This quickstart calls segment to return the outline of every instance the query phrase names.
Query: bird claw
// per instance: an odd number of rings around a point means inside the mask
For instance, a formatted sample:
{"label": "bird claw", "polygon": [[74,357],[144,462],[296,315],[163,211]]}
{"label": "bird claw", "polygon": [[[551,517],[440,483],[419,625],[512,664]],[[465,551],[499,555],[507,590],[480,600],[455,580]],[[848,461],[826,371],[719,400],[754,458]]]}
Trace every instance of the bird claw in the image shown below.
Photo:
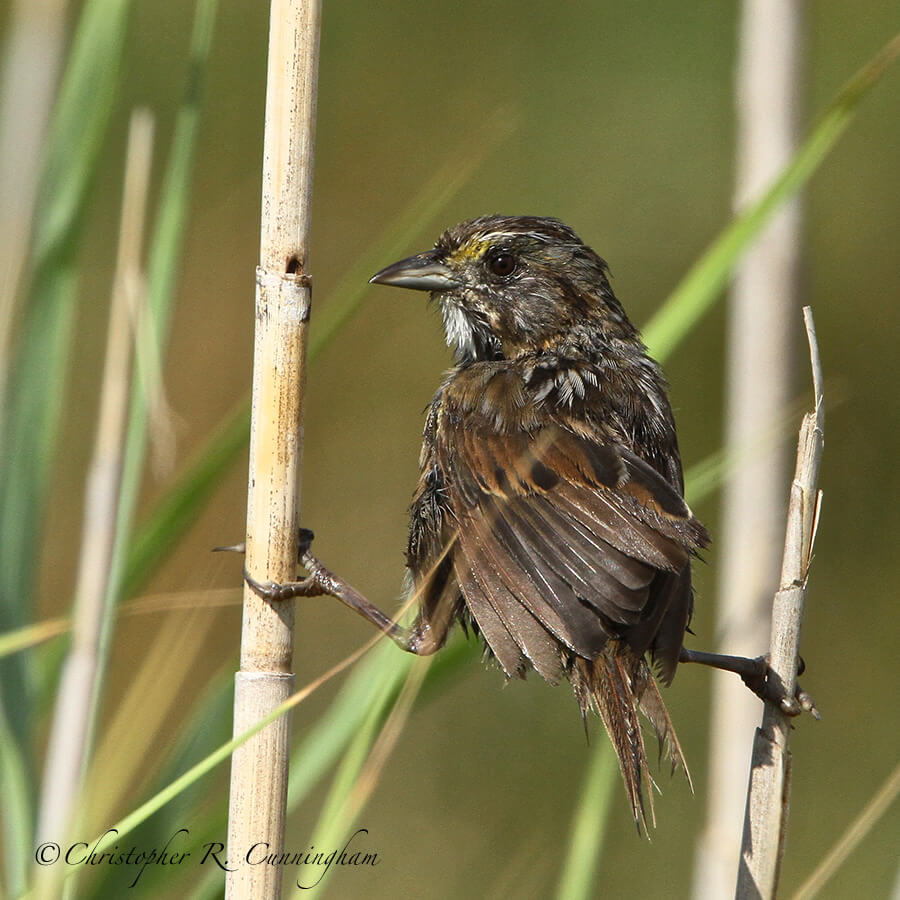
{"label": "bird claw", "polygon": [[[298,560],[309,568],[312,573],[305,578],[297,581],[281,583],[270,581],[259,582],[251,576],[245,567],[243,571],[244,580],[256,595],[271,602],[282,601],[298,597],[312,597],[330,593],[326,577],[327,571],[308,553],[315,535],[312,530],[301,527],[298,530]],[[212,548],[214,552],[223,551],[246,553],[245,543]]]}
{"label": "bird claw", "polygon": [[310,597],[319,596],[326,593],[315,573],[297,581],[280,583],[271,581],[260,582],[254,579],[244,567],[243,574],[244,580],[254,593],[261,598],[273,602],[279,602],[299,597]]}
{"label": "bird claw", "polygon": [[309,573],[306,577],[295,581],[281,583],[270,581],[260,582],[253,578],[244,566],[243,575],[244,579],[253,592],[263,599],[273,602],[282,601],[300,597],[306,598],[327,595],[341,599],[348,587],[309,552],[315,534],[310,529],[300,528],[298,532],[298,561]]}
{"label": "bird claw", "polygon": [[800,704],[801,711],[810,713],[816,720],[821,720],[821,716],[812,699],[808,693],[804,691],[797,684],[796,695],[796,701]]}
{"label": "bird claw", "polygon": [[[821,717],[810,695],[801,688],[799,684],[795,684],[794,696],[788,696],[779,678],[769,666],[769,654],[747,661],[754,665],[739,675],[746,686],[762,700],[774,703],[785,716],[795,717],[807,712],[813,715],[818,721]],[[798,667],[798,674],[805,672],[805,664],[801,657]]]}

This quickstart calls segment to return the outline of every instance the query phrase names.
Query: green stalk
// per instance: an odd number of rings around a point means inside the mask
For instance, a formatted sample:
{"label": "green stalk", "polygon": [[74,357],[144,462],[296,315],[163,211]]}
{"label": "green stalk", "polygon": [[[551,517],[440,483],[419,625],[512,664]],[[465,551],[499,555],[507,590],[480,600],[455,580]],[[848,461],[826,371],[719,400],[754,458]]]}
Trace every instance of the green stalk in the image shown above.
{"label": "green stalk", "polygon": [[567,853],[557,891],[558,900],[572,900],[592,896],[596,874],[603,848],[612,797],[618,771],[618,763],[611,743],[602,736],[599,746],[591,752],[580,795],[592,801],[578,804],[573,819]]}

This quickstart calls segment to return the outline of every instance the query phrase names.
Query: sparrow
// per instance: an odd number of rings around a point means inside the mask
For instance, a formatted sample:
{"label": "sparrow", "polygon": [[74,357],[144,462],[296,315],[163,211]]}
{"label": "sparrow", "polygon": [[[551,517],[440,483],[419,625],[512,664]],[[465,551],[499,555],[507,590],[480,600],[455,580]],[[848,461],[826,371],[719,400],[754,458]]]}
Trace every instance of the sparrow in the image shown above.
{"label": "sparrow", "polygon": [[313,533],[301,529],[301,562],[310,574],[302,581],[282,585],[246,579],[255,591],[271,601],[326,593],[339,598],[411,652],[426,655],[440,650],[455,623],[476,634],[508,678],[521,678],[533,669],[549,683],[569,680],[583,715],[598,712],[615,748],[635,822],[646,829],[645,795],[652,783],[640,718],[645,716],[672,764],[691,776],[657,683],[672,684],[679,662],[699,662],[734,671],[761,697],[778,700],[787,714],[800,712],[796,701],[773,694],[766,679],[767,662],[691,651],[682,646],[694,607],[690,564],[711,539],[684,499],[682,467],[666,380],[611,288],[607,263],[560,220],[542,217],[490,215],[467,221],[445,231],[431,250],[394,263],[374,275],[370,282],[428,292],[439,310],[455,363],[444,377],[427,410],[418,482],[410,508],[406,593],[418,610],[410,628],[400,625],[327,569],[308,552]]}
{"label": "sparrow", "polygon": [[692,610],[691,559],[711,538],[683,499],[682,467],[666,381],[611,288],[607,263],[562,222],[552,218],[492,215],[468,221],[446,231],[432,250],[387,266],[370,281],[429,292],[438,307],[455,360],[427,410],[418,484],[411,504],[407,562],[410,592],[418,598],[418,614],[408,637],[409,649],[424,655],[440,649],[455,621],[478,634],[508,678],[522,677],[532,669],[550,683],[569,679],[584,716],[592,708],[600,714],[615,748],[636,822],[645,821],[644,792],[650,778],[639,713],[645,714],[674,765],[688,769],[651,669],[666,686],[673,680]]}

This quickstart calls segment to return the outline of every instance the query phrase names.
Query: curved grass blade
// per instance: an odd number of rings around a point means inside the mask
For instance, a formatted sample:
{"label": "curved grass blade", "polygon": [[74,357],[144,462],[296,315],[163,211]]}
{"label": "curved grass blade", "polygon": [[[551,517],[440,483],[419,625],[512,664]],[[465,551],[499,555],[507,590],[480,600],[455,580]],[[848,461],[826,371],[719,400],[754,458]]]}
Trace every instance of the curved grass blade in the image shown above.
{"label": "curved grass blade", "polygon": [[591,753],[581,792],[581,797],[590,798],[590,802],[583,802],[578,805],[573,819],[566,857],[556,894],[559,900],[575,900],[593,895],[595,878],[603,848],[610,807],[618,772],[618,763],[611,743],[602,737],[600,743]]}
{"label": "curved grass blade", "polygon": [[789,164],[765,193],[732,221],[688,272],[644,330],[644,339],[654,357],[664,361],[719,297],[741,255],[758,235],[780,205],[796,193],[811,177],[851,122],[858,104],[900,54],[899,33],[847,82],[819,119]]}

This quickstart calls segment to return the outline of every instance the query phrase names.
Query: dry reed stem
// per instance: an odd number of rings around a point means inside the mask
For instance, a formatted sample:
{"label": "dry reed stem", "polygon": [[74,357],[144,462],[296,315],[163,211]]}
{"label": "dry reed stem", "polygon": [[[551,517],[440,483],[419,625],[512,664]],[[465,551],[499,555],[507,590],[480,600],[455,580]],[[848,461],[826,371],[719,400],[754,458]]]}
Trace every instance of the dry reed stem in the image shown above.
{"label": "dry reed stem", "polygon": [[[811,309],[805,307],[804,316],[810,348],[815,396],[815,410],[805,415],[800,431],[795,474],[791,487],[780,587],[774,597],[770,649],[770,676],[779,682],[787,696],[794,695],[799,657],[799,643],[807,586],[807,581],[820,509],[821,493],[818,489],[818,474],[823,450],[825,409],[822,388],[822,370]],[[735,896],[737,900],[767,900],[775,896],[784,848],[790,785],[790,755],[787,744],[792,722],[773,702],[766,702],[762,722],[754,738],[741,853]]]}
{"label": "dry reed stem", "polygon": [[[717,642],[724,653],[756,657],[768,639],[769,601],[777,585],[788,472],[787,451],[781,439],[759,447],[760,435],[769,434],[790,403],[801,211],[798,199],[784,205],[748,251],[737,270],[729,299],[726,446],[733,453],[756,443],[758,451],[730,473],[724,484],[718,581]],[[797,143],[801,58],[802,0],[743,0],[736,79],[736,170],[735,209],[740,211],[762,194],[793,158]],[[693,894],[696,899],[727,896],[732,888],[741,839],[740,822],[746,796],[743,781],[733,776],[749,768],[749,740],[759,719],[758,702],[731,673],[715,672],[712,676],[710,747],[706,824],[698,842]]]}
{"label": "dry reed stem", "polygon": [[37,838],[43,840],[61,841],[69,830],[90,750],[95,714],[95,701],[104,671],[100,643],[104,620],[109,614],[105,602],[114,546],[130,395],[130,375],[133,345],[132,312],[143,289],[141,259],[153,141],[153,118],[147,110],[132,113],[128,141],[120,231],[95,444],[86,487],[82,541],[75,587],[72,642],[62,670],[46,757]]}
{"label": "dry reed stem", "polygon": [[[302,406],[311,283],[306,271],[312,175],[320,10],[319,0],[271,0],[270,15],[260,256],[256,279],[256,315],[246,549],[246,568],[257,580],[291,581],[296,575],[302,436]],[[280,897],[281,874],[277,866],[246,865],[247,850],[260,841],[269,844],[268,852],[278,852],[283,848],[288,764],[289,716],[282,716],[234,752],[232,762],[228,846],[229,873],[225,879],[228,899]],[[290,696],[293,682],[292,669],[294,608],[290,603],[267,603],[245,586],[240,671],[236,674],[234,734],[241,734]]]}
{"label": "dry reed stem", "polygon": [[[6,38],[3,45],[2,80],[0,84],[0,398],[5,391],[17,295],[25,266],[49,120],[56,94],[58,73],[65,46],[67,0],[16,0],[12,7]],[[4,409],[0,403],[0,419]]]}

